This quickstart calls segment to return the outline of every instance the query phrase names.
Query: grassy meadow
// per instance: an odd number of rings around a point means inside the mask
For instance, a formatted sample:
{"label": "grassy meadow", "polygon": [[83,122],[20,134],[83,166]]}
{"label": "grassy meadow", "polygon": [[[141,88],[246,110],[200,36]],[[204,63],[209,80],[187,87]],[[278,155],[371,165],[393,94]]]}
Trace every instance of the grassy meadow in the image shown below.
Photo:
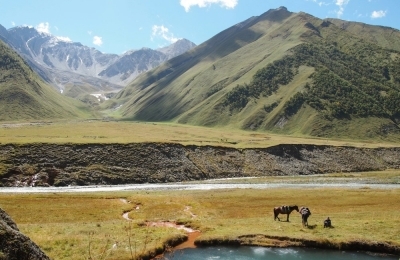
{"label": "grassy meadow", "polygon": [[[400,189],[372,189],[318,188],[312,189],[282,188],[280,189],[241,189],[194,191],[139,191],[88,193],[50,193],[12,194],[0,193],[0,206],[8,212],[23,233],[27,235],[35,242],[53,259],[133,259],[149,252],[160,250],[165,242],[184,236],[185,232],[174,228],[160,227],[146,227],[145,221],[175,221],[201,231],[200,240],[218,239],[225,240],[247,235],[282,236],[335,243],[350,241],[363,241],[368,242],[383,241],[400,246],[399,218],[400,210]],[[273,207],[288,204],[295,204],[309,207],[312,213],[309,219],[309,228],[302,227],[300,215],[293,211],[288,222],[273,221]],[[249,243],[271,246],[277,242],[268,239],[255,240],[249,237]],[[329,216],[332,220],[333,229],[323,229],[323,220]],[[123,212],[129,212],[130,222],[122,217]],[[285,215],[280,215],[282,221],[286,219]]]}
{"label": "grassy meadow", "polygon": [[250,131],[245,131],[233,128],[210,128],[206,127],[185,125],[170,123],[152,123],[125,121],[113,121],[88,120],[84,121],[49,121],[33,122],[29,123],[25,122],[4,122],[0,124],[0,144],[14,143],[18,144],[31,143],[129,143],[150,142],[179,143],[185,145],[200,145],[221,146],[239,148],[259,148],[272,146],[280,144],[309,144],[343,146],[368,147],[372,148],[379,147],[386,147],[399,146],[399,144],[392,142],[350,139],[330,139],[305,136],[287,135],[279,135],[266,132]]}
{"label": "grassy meadow", "polygon": [[[170,221],[180,223],[201,231],[200,240],[230,240],[244,235],[247,243],[268,246],[277,245],[277,241],[265,237],[270,236],[282,236],[335,243],[350,241],[385,241],[400,247],[400,203],[400,189],[390,189],[302,188],[276,188],[263,190],[251,189],[239,189],[203,191],[144,191],[73,193],[0,193],[0,205],[13,219],[21,230],[43,249],[53,259],[134,259],[161,251],[167,241],[179,240],[186,236],[185,232],[172,228],[146,226],[147,221]],[[251,132],[228,128],[210,128],[169,123],[153,123],[89,120],[79,121],[4,122],[0,124],[0,144],[53,143],[117,143],[150,142],[179,143],[185,145],[207,145],[240,148],[259,148],[282,144],[308,144],[363,147],[391,147],[399,144],[358,140],[340,140],[279,135],[263,132]],[[348,180],[369,183],[400,183],[400,172],[396,170],[381,172],[359,173],[341,173],[308,177],[286,177],[252,178],[240,180],[244,183],[304,183],[311,182],[324,183],[335,182],[344,183]],[[300,214],[293,212],[289,222],[274,222],[272,210],[274,206],[293,204],[310,207],[312,214],[309,220],[310,228],[302,228]],[[334,228],[324,230],[322,223],[327,216],[331,217]],[[131,221],[126,220],[122,215],[127,212]]]}

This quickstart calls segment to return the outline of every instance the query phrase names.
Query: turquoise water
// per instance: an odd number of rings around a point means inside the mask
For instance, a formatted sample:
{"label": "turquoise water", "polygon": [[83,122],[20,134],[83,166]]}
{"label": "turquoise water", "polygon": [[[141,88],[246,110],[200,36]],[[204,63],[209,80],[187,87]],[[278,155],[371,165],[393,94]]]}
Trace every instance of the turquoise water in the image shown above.
{"label": "turquoise water", "polygon": [[274,248],[252,247],[208,247],[202,248],[177,250],[171,254],[167,254],[164,259],[183,260],[211,260],[215,259],[222,260],[255,260],[259,259],[284,260],[295,260],[299,259],[314,260],[373,260],[399,260],[399,256],[373,256],[365,253],[355,252],[346,252],[335,250],[328,250],[304,248]]}

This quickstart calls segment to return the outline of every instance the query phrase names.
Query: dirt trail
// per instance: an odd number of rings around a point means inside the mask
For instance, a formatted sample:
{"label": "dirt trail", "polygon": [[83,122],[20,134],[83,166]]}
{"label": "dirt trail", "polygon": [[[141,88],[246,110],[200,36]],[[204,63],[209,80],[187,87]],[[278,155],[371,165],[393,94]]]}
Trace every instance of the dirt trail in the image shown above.
{"label": "dirt trail", "polygon": [[[194,248],[196,247],[194,243],[197,237],[198,237],[202,234],[199,230],[195,230],[184,225],[179,225],[173,222],[165,221],[160,221],[156,222],[146,222],[147,227],[165,227],[174,228],[180,230],[184,230],[188,235],[188,239],[184,242],[173,248],[173,250],[188,248]],[[125,211],[122,215],[122,217],[128,221],[129,221],[133,220],[129,217],[129,213],[133,211],[134,210],[138,210],[140,209],[140,205],[136,205],[134,209],[127,211]],[[194,218],[197,216],[195,214],[191,212],[191,208],[190,206],[186,206],[184,210],[185,212],[189,213],[192,218]],[[131,202],[125,199],[121,198],[120,201],[125,204],[130,204]]]}
{"label": "dirt trail", "polygon": [[[133,210],[128,210],[130,211],[124,211],[124,214],[123,212],[122,217],[128,221],[129,221],[133,220],[129,218],[129,213]],[[130,204],[130,202],[128,200],[121,198],[120,201],[125,204]]]}

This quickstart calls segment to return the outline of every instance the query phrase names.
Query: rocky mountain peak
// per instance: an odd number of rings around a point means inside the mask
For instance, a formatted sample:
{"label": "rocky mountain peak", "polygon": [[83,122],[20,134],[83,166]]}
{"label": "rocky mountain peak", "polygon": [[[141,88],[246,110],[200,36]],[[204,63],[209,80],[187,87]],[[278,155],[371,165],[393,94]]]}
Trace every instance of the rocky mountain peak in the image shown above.
{"label": "rocky mountain peak", "polygon": [[273,21],[281,21],[285,19],[292,14],[286,7],[282,6],[280,7],[275,9],[271,9],[266,12],[260,16],[260,18],[267,19]]}
{"label": "rocky mountain peak", "polygon": [[157,49],[159,51],[165,54],[167,57],[169,59],[179,55],[197,46],[196,45],[196,44],[188,40],[183,38],[184,39],[180,39],[174,43],[166,47],[161,48]]}
{"label": "rocky mountain peak", "polygon": [[[33,27],[23,26],[14,27],[8,30],[1,26],[0,29],[0,38],[17,51],[24,59],[28,61],[43,78],[51,81],[50,83],[62,92],[67,83],[79,84],[76,80],[77,78],[88,77],[93,78],[86,80],[81,84],[87,84],[87,82],[96,79],[105,82],[93,87],[109,86],[116,85],[118,90],[139,74],[155,67],[167,60],[183,53],[197,45],[185,39],[180,40],[173,44],[159,50],[155,50],[145,47],[139,50],[128,51],[122,55],[110,54],[106,54],[77,42],[72,42],[69,38],[63,37],[59,37],[40,31]],[[74,77],[67,81],[66,79],[70,76]],[[52,74],[44,76],[44,73]],[[77,73],[80,76],[72,76]]]}

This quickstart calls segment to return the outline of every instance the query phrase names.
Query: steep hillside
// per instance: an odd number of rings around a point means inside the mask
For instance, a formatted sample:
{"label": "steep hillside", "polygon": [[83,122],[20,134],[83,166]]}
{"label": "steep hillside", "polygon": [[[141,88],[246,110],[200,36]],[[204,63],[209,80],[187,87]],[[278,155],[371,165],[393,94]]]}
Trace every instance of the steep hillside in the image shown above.
{"label": "steep hillside", "polygon": [[[234,85],[237,80],[250,80],[257,68],[261,68],[273,60],[283,52],[299,43],[295,40],[281,44],[282,35],[277,32],[284,20],[288,19],[292,14],[282,7],[258,17],[253,17],[241,23],[226,29],[209,40],[186,53],[170,60],[157,68],[141,75],[131,84],[118,94],[116,102],[120,104],[125,103],[121,110],[121,116],[128,118],[133,118],[141,120],[169,120],[178,116],[204,101],[223,88]],[[272,41],[256,45],[252,48],[248,46],[260,41],[256,41],[264,37]]]}
{"label": "steep hillside", "polygon": [[41,119],[58,118],[70,118],[88,116],[86,109],[82,103],[65,97],[58,93],[52,88],[43,82],[31,68],[24,62],[22,58],[1,41],[0,42],[0,120],[18,120],[33,119],[37,120]]}
{"label": "steep hillside", "polygon": [[280,7],[231,27],[190,51],[139,77],[121,92],[108,104],[110,108],[120,107],[115,114],[124,118],[147,121],[175,121],[181,123],[212,126],[228,126],[252,130],[265,130],[294,135],[308,135],[328,137],[346,137],[361,139],[377,138],[399,140],[400,133],[398,124],[400,116],[400,82],[398,78],[400,70],[400,33],[395,29],[342,21],[335,19],[322,20],[305,13],[291,13],[285,7]]}
{"label": "steep hillside", "polygon": [[380,46],[386,49],[391,49],[395,50],[400,51],[400,31],[396,29],[388,27],[380,26],[376,26],[358,22],[351,22],[345,21],[338,19],[330,18],[325,20],[334,24],[343,30],[351,33],[356,35],[361,38],[367,41]]}

